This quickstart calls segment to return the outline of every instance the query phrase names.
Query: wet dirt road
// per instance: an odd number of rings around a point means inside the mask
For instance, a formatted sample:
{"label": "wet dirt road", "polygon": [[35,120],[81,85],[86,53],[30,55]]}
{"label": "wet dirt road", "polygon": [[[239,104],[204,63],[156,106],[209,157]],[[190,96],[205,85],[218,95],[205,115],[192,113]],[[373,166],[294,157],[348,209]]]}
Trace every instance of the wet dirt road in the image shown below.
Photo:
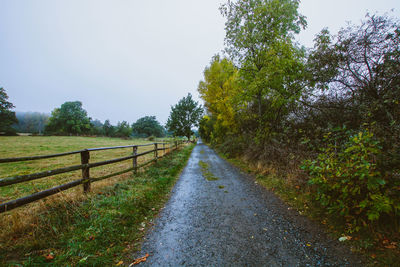
{"label": "wet dirt road", "polygon": [[[150,253],[146,262],[140,264],[140,266],[363,266],[357,257],[353,255],[337,241],[328,239],[318,226],[296,212],[290,209],[272,193],[265,190],[255,183],[253,179],[232,166],[224,160],[217,156],[215,152],[204,144],[199,143],[194,149],[188,163],[174,189],[171,198],[156,220],[155,225],[148,233],[138,257]],[[203,174],[201,165],[207,165],[209,170],[218,180],[207,180]]]}

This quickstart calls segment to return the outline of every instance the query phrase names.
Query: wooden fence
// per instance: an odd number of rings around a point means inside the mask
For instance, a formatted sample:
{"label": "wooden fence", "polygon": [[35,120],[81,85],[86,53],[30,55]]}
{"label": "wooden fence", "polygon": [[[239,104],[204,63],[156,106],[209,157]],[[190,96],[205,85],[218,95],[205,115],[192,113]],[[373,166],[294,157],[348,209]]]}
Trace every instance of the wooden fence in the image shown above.
{"label": "wooden fence", "polygon": [[[142,145],[117,146],[113,147],[94,148],[56,154],[39,156],[11,158],[0,158],[0,164],[5,163],[45,159],[59,157],[75,154],[80,154],[81,164],[31,174],[4,178],[0,178],[0,187],[6,186],[38,179],[55,175],[74,171],[78,170],[82,170],[82,178],[68,183],[64,184],[20,198],[4,203],[0,203],[0,213],[2,213],[32,202],[42,199],[48,196],[56,194],[60,192],[82,184],[84,193],[89,192],[91,183],[106,179],[132,171],[132,172],[136,173],[138,169],[143,167],[155,161],[159,158],[158,151],[164,151],[163,156],[171,151],[176,149],[183,144],[183,141],[174,141],[176,142],[162,143],[154,143]],[[95,151],[118,149],[122,149],[123,148],[132,148],[132,154],[128,156],[99,162],[89,163],[90,156],[90,152]],[[101,166],[124,161],[132,160],[132,167],[121,171],[106,175],[101,177],[93,178],[90,175],[90,169]],[[154,153],[154,158],[142,164],[138,165],[138,158],[151,153]],[[146,146],[155,146],[152,150],[146,151],[141,153],[137,153],[139,147],[144,147]]]}

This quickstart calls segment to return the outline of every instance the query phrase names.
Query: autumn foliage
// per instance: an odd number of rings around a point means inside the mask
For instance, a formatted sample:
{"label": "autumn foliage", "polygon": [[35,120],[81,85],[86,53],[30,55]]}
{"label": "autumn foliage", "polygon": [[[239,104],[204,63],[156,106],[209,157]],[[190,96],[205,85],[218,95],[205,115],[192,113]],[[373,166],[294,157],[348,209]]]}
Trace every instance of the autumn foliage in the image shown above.
{"label": "autumn foliage", "polygon": [[400,23],[387,15],[367,15],[360,25],[350,24],[336,35],[332,35],[324,28],[315,38],[313,48],[306,49],[295,42],[295,35],[307,25],[304,16],[298,13],[299,1],[293,0],[278,1],[268,0],[240,0],[227,2],[220,10],[226,19],[225,57],[214,56],[204,72],[204,79],[199,83],[198,90],[205,103],[207,113],[200,122],[200,133],[203,139],[230,156],[243,156],[248,162],[260,164],[283,179],[287,185],[307,191],[318,205],[322,206],[325,211],[343,221],[347,232],[400,232],[400,168]]}

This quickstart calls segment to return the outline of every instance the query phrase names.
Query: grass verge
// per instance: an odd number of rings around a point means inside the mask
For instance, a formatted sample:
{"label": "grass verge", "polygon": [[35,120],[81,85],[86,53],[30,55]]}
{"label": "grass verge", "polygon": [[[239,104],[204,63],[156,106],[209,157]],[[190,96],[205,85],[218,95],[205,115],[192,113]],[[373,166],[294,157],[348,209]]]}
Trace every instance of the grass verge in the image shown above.
{"label": "grass verge", "polygon": [[273,192],[287,204],[298,211],[300,215],[304,215],[321,224],[321,225],[333,239],[342,240],[346,243],[353,252],[360,253],[364,255],[370,262],[368,266],[400,266],[398,260],[400,256],[399,242],[399,234],[394,234],[389,237],[376,232],[362,233],[354,233],[351,235],[345,234],[343,219],[326,212],[326,210],[313,200],[310,188],[306,185],[300,186],[292,182],[296,179],[287,179],[287,177],[281,177],[270,167],[260,168],[259,164],[252,164],[242,159],[234,158],[230,158],[220,152],[220,156],[242,170],[255,176],[256,182],[265,188]]}
{"label": "grass verge", "polygon": [[61,266],[84,266],[113,265],[123,261],[128,264],[130,260],[127,252],[133,252],[138,249],[146,227],[151,225],[153,217],[157,214],[167,199],[170,191],[187,161],[194,146],[192,144],[179,151],[168,155],[160,160],[145,171],[132,178],[102,189],[98,194],[92,194],[82,201],[52,204],[38,217],[37,225],[33,226],[35,230],[31,232],[26,232],[23,236],[24,242],[17,242],[13,245],[3,246],[0,252],[0,265],[19,266],[36,266],[40,265]]}

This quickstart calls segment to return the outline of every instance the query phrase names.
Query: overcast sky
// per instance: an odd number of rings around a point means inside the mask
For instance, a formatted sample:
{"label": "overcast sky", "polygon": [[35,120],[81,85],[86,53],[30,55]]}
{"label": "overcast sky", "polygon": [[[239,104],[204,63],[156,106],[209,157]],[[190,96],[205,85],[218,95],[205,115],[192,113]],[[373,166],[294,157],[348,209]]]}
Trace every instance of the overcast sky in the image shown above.
{"label": "overcast sky", "polygon": [[[4,87],[16,111],[35,111],[49,113],[66,101],[81,101],[89,116],[102,121],[110,119],[113,124],[126,119],[130,124],[145,115],[155,115],[162,124],[166,122],[172,105],[189,92],[198,100],[197,86],[202,77],[203,70],[209,64],[211,57],[223,49],[224,37],[224,20],[218,9],[223,0],[43,0],[0,0],[0,87]],[[300,7],[300,12],[307,17],[308,27],[298,38],[299,42],[308,47],[312,46],[313,37],[324,27],[328,27],[334,34],[349,21],[357,23],[365,16],[366,12],[383,14],[394,8],[393,16],[400,18],[400,0],[303,0]]]}

